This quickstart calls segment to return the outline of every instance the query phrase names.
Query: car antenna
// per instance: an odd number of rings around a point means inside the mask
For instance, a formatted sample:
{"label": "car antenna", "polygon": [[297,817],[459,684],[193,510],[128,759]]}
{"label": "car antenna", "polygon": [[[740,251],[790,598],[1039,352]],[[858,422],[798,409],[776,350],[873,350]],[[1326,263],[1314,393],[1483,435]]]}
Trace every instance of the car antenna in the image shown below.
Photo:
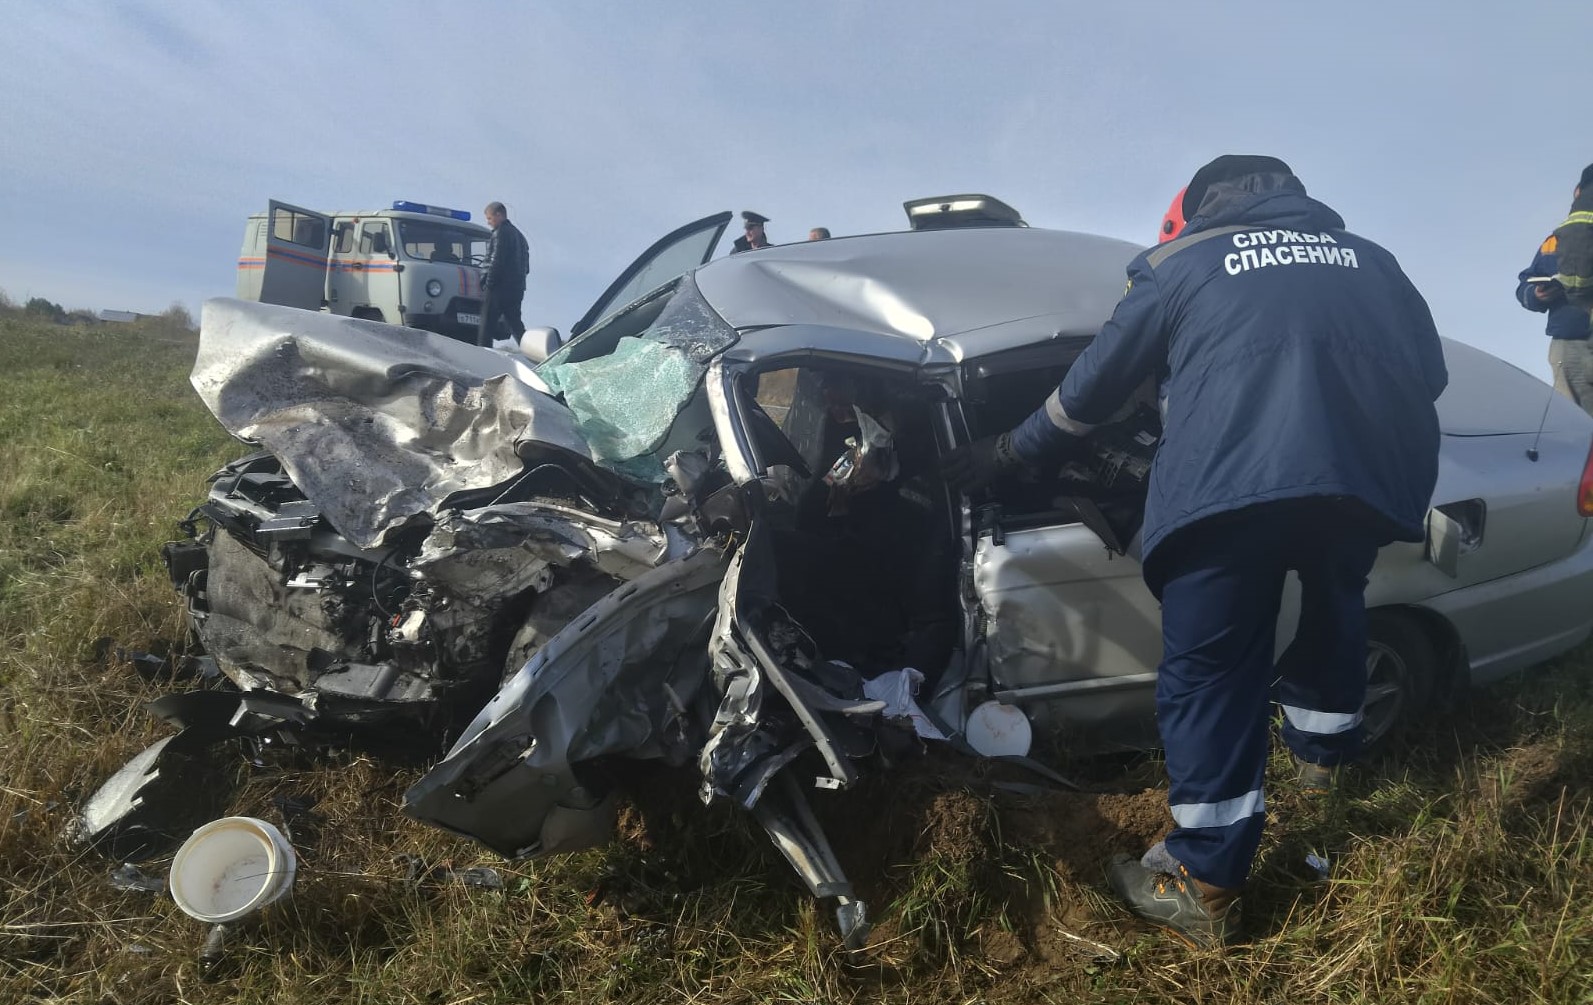
{"label": "car antenna", "polygon": [[1526,449],[1526,455],[1529,461],[1535,462],[1539,460],[1539,452],[1538,447],[1546,422],[1547,413],[1552,404],[1556,391],[1551,385],[1548,389],[1548,394],[1538,428],[1532,445]]}

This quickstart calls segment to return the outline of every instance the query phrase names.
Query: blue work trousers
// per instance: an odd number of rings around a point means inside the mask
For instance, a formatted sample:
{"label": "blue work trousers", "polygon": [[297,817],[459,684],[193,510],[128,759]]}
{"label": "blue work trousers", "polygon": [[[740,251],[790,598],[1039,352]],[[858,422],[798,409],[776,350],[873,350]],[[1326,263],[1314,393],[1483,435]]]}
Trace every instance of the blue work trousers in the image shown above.
{"label": "blue work trousers", "polygon": [[[1165,543],[1157,561],[1162,600],[1164,653],[1157,682],[1158,721],[1170,780],[1169,805],[1177,827],[1166,840],[1167,851],[1196,878],[1219,887],[1240,888],[1248,876],[1264,825],[1263,775],[1267,757],[1271,698],[1284,706],[1284,740],[1300,759],[1333,766],[1359,753],[1367,645],[1364,588],[1379,546],[1389,539],[1350,502],[1325,499],[1262,504],[1198,522]],[[1275,665],[1276,624],[1287,573],[1294,570],[1302,587],[1298,635]]]}

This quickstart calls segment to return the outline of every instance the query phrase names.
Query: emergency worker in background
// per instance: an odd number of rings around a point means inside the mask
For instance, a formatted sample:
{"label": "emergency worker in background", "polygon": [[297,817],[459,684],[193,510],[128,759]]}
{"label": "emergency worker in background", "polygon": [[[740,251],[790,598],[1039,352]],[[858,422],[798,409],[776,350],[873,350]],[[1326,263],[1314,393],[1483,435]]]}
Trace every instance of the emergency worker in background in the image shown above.
{"label": "emergency worker in background", "polygon": [[[1526,309],[1547,314],[1546,332],[1551,340],[1548,355],[1556,390],[1593,415],[1593,342],[1588,309],[1593,303],[1579,305],[1568,300],[1568,292],[1579,298],[1593,298],[1593,232],[1593,164],[1584,170],[1574,194],[1572,217],[1542,243],[1531,264],[1519,274],[1515,298]],[[1582,268],[1586,280],[1567,274],[1568,269]],[[1579,212],[1577,207],[1585,202],[1590,203]]]}
{"label": "emergency worker in background", "polygon": [[731,254],[733,254],[770,247],[764,225],[768,222],[768,218],[754,211],[743,211],[741,215],[744,221],[744,235],[734,240]]}
{"label": "emergency worker in background", "polygon": [[1559,270],[1557,281],[1564,287],[1568,302],[1584,310],[1593,310],[1593,165],[1589,165],[1582,174],[1569,217],[1555,232],[1559,247]]}
{"label": "emergency worker in background", "polygon": [[[1069,449],[1153,374],[1159,382],[1165,435],[1150,473],[1142,546],[1144,579],[1163,605],[1163,657],[1157,681],[1158,723],[1166,753],[1174,831],[1140,859],[1118,856],[1108,874],[1112,886],[1134,912],[1198,946],[1234,941],[1239,931],[1238,903],[1262,834],[1271,683],[1285,714],[1284,738],[1301,766],[1301,781],[1327,785],[1336,766],[1356,756],[1365,692],[1366,617],[1363,590],[1379,547],[1393,540],[1419,541],[1437,474],[1439,429],[1434,403],[1448,381],[1440,343],[1428,306],[1387,250],[1345,229],[1339,213],[1311,198],[1284,162],[1267,156],[1221,156],[1196,172],[1179,207],[1188,224],[1177,238],[1140,254],[1128,267],[1130,286],[1109,320],[1044,404],[1017,428],[953,451],[942,472],[966,490]],[[1297,638],[1274,667],[1274,634],[1286,572],[1297,571],[1303,591]]]}
{"label": "emergency worker in background", "polygon": [[484,216],[492,231],[482,265],[483,302],[477,344],[490,347],[500,331],[500,319],[514,338],[518,339],[525,331],[521,311],[529,267],[529,250],[527,241],[517,227],[509,221],[505,207],[501,202],[491,202],[485,207]]}

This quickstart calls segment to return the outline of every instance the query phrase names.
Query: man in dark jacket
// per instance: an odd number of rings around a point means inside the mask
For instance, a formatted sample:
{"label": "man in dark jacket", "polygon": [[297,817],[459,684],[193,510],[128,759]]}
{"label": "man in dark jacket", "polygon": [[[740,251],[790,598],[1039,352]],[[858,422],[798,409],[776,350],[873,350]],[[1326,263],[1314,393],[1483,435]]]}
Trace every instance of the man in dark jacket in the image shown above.
{"label": "man in dark jacket", "polygon": [[1593,310],[1593,164],[1583,170],[1577,189],[1574,192],[1572,210],[1568,218],[1556,231],[1559,257],[1558,281],[1564,287],[1567,299],[1572,305],[1585,311]]}
{"label": "man in dark jacket", "polygon": [[744,221],[744,235],[734,240],[731,254],[740,253],[770,247],[764,228],[768,218],[754,211],[743,211],[741,215]]}
{"label": "man in dark jacket", "polygon": [[[1546,332],[1551,341],[1548,356],[1556,390],[1593,415],[1593,329],[1588,318],[1590,303],[1577,303],[1572,300],[1593,300],[1593,211],[1593,204],[1577,210],[1583,202],[1593,203],[1593,165],[1585,169],[1575,191],[1571,218],[1543,242],[1529,267],[1519,274],[1515,298],[1526,309],[1547,314]],[[1588,277],[1584,280],[1577,276],[1578,269]]]}
{"label": "man in dark jacket", "polygon": [[[966,446],[949,457],[944,473],[960,485],[978,487],[1010,468],[1042,461],[1109,418],[1148,376],[1159,380],[1165,436],[1153,463],[1143,528],[1144,576],[1163,606],[1164,653],[1156,687],[1175,830],[1141,860],[1122,857],[1111,866],[1111,885],[1135,912],[1199,945],[1230,941],[1238,934],[1237,903],[1261,837],[1264,814],[1262,781],[1268,746],[1269,684],[1285,712],[1284,739],[1311,778],[1357,755],[1365,684],[1366,623],[1363,590],[1379,547],[1393,540],[1419,541],[1437,474],[1439,431],[1434,402],[1448,381],[1440,341],[1426,303],[1385,249],[1346,230],[1339,214],[1308,195],[1286,164],[1272,157],[1224,156],[1195,173],[1181,208],[1188,223],[1178,238],[1142,253],[1129,265],[1130,286],[1113,315],[1042,407],[1013,431]],[[1274,667],[1274,634],[1286,573],[1294,570],[1303,587],[1295,641]]]}
{"label": "man in dark jacket", "polygon": [[485,219],[492,230],[482,268],[483,302],[477,345],[490,346],[500,330],[500,319],[513,337],[517,338],[525,333],[521,312],[529,265],[529,251],[527,241],[519,230],[509,221],[505,207],[501,202],[491,202],[484,210]]}

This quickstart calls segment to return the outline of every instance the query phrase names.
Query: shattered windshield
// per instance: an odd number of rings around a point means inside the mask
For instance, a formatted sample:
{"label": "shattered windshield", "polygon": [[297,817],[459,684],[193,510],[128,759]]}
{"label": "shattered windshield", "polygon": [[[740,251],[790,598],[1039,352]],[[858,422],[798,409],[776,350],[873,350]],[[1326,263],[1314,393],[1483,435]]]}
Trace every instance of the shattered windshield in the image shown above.
{"label": "shattered windshield", "polygon": [[607,354],[570,362],[572,352],[559,352],[536,371],[554,393],[562,395],[591,451],[595,461],[632,480],[654,484],[663,480],[662,457],[658,456],[683,410],[690,404],[712,359],[735,343],[737,335],[705,301],[690,274],[680,281],[673,295],[650,326],[638,335],[620,337]]}

